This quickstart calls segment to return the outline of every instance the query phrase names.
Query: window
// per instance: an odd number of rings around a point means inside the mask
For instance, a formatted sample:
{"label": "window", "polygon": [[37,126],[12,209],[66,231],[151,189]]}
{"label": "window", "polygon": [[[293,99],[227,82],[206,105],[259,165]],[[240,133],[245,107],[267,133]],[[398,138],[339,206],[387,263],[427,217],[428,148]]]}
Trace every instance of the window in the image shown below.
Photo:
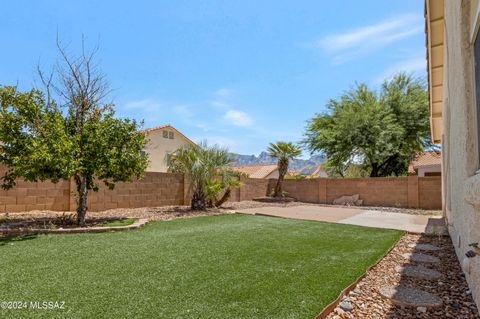
{"label": "window", "polygon": [[169,137],[168,135],[169,139],[174,139],[174,133],[173,132],[169,132]]}
{"label": "window", "polygon": [[167,166],[170,166],[172,162],[171,159],[172,154],[170,153],[172,152],[168,151],[166,153],[166,160]]}
{"label": "window", "polygon": [[169,134],[169,132],[165,130],[163,132],[163,138],[168,138]]}
{"label": "window", "polygon": [[476,37],[474,41],[474,57],[475,79],[475,92],[476,104],[477,124],[477,142],[478,162],[480,166],[480,40],[477,32]]}

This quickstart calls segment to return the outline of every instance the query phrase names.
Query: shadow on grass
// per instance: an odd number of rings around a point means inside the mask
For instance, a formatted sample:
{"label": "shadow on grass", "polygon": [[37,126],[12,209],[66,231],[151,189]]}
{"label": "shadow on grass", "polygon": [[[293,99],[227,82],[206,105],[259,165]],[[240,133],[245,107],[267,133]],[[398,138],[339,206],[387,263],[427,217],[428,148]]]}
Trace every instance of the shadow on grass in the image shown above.
{"label": "shadow on grass", "polygon": [[37,237],[37,235],[29,235],[17,236],[19,235],[16,236],[0,237],[0,246],[4,246],[9,244],[13,244],[14,242],[18,242],[36,239]]}

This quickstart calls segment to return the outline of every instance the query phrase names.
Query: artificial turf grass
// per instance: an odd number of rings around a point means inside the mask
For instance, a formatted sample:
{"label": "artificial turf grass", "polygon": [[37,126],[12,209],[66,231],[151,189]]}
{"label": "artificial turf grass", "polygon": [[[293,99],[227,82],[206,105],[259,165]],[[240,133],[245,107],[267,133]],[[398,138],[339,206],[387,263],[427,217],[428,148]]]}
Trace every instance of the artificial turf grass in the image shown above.
{"label": "artificial turf grass", "polygon": [[47,301],[65,301],[65,310],[0,310],[0,317],[11,318],[243,318],[312,318],[337,297],[341,290],[352,282],[389,249],[403,232],[397,231],[327,223],[245,215],[221,215],[150,223],[140,230],[114,233],[57,235],[42,235],[33,240],[4,242],[0,247],[0,288],[0,300]]}

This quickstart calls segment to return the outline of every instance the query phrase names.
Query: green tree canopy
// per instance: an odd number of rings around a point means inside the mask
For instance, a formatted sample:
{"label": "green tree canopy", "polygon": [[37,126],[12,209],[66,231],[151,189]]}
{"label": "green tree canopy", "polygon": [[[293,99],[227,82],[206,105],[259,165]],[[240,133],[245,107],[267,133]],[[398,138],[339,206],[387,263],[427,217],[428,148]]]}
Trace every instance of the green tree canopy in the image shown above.
{"label": "green tree canopy", "polygon": [[422,80],[400,72],[390,80],[385,81],[382,85],[379,94],[369,88],[366,84],[360,84],[343,94],[339,98],[330,100],[327,105],[328,111],[322,114],[318,114],[309,120],[306,130],[304,143],[311,152],[322,151],[327,157],[327,167],[341,175],[346,171],[351,163],[359,164],[364,169],[368,171],[371,177],[398,175],[406,174],[410,159],[418,152],[432,145],[430,138],[428,99],[426,87]]}
{"label": "green tree canopy", "polygon": [[[58,82],[52,82],[52,77],[48,79],[46,93],[34,89],[28,92],[20,92],[14,86],[0,86],[0,162],[8,168],[2,179],[3,188],[8,189],[15,186],[15,180],[19,177],[31,182],[49,180],[56,182],[62,179],[66,180],[73,178],[76,183],[78,196],[77,221],[81,226],[85,223],[88,190],[98,190],[97,180],[102,181],[112,189],[115,182],[126,181],[142,176],[148,164],[148,159],[140,154],[146,143],[144,133],[139,132],[139,124],[135,120],[115,118],[112,104],[102,103],[106,93],[106,85],[102,76],[95,72],[92,66],[92,56],[83,55],[75,59],[69,59],[63,50],[59,47],[62,54],[64,68],[57,67]],[[59,107],[50,94],[50,89],[55,89],[64,108]]]}

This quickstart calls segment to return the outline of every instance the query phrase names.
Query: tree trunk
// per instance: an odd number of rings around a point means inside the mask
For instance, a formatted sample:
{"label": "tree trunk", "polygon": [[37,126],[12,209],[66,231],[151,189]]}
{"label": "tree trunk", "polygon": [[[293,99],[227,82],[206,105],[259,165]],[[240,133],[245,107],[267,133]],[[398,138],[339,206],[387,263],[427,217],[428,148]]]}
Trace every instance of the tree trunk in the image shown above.
{"label": "tree trunk", "polygon": [[77,218],[77,224],[81,226],[85,226],[85,220],[87,209],[87,196],[88,192],[87,177],[83,175],[77,178],[76,178],[78,197]]}
{"label": "tree trunk", "polygon": [[194,191],[191,202],[191,210],[206,210],[206,197],[205,193],[201,190],[198,190]]}
{"label": "tree trunk", "polygon": [[372,163],[374,164],[371,164],[372,169],[370,175],[370,177],[378,177],[378,171],[379,169],[377,164],[376,163]]}
{"label": "tree trunk", "polygon": [[228,187],[223,195],[215,204],[216,207],[220,207],[223,204],[229,199],[231,194],[231,190],[230,187]]}
{"label": "tree trunk", "polygon": [[278,164],[279,172],[279,177],[276,184],[273,195],[273,197],[280,197],[283,195],[282,192],[282,187],[285,174],[286,175],[288,168],[288,159],[280,159]]}

